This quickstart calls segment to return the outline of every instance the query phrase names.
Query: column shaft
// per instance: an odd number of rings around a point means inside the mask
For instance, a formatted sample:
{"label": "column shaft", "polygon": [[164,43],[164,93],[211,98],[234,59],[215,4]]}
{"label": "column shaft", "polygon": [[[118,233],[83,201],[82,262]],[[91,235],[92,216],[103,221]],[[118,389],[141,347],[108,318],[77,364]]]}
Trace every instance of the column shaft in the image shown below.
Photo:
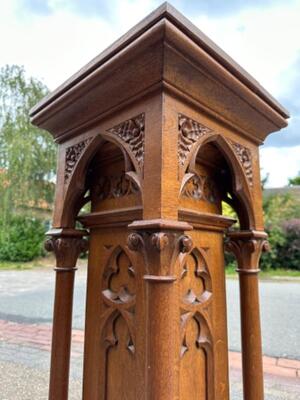
{"label": "column shaft", "polygon": [[70,356],[72,329],[73,287],[74,289],[74,284],[75,268],[65,271],[56,270],[55,300],[54,305],[52,338],[51,361],[50,377],[49,396],[49,400],[65,400],[68,398],[69,376]]}
{"label": "column shaft", "polygon": [[242,349],[243,382],[244,390],[244,400],[264,400],[264,394],[263,372],[262,353],[260,316],[258,276],[259,271],[258,266],[261,252],[267,250],[266,233],[258,231],[240,231],[238,232],[231,232],[228,234],[229,240],[227,243],[226,248],[234,254],[237,260],[238,266],[237,272],[239,273],[240,295],[241,327]]}
{"label": "column shaft", "polygon": [[179,379],[179,370],[178,365],[179,361],[180,341],[180,336],[178,320],[179,320],[179,314],[177,304],[177,295],[174,282],[148,282],[148,319],[149,323],[148,328],[148,393],[147,400],[178,400],[179,388],[178,389]]}
{"label": "column shaft", "polygon": [[259,301],[258,278],[258,273],[249,273],[239,272],[240,294],[241,320],[242,359],[244,394],[244,400],[264,400],[264,394],[263,375],[262,356],[261,334],[260,319]]}

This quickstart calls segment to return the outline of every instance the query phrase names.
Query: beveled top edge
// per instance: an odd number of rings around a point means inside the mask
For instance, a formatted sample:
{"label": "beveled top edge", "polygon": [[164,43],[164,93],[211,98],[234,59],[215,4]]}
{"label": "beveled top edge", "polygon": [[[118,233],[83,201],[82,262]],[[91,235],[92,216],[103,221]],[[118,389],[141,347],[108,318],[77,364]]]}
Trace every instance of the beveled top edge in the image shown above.
{"label": "beveled top edge", "polygon": [[248,230],[238,230],[234,231],[228,231],[227,235],[229,238],[236,239],[266,239],[268,238],[268,234],[264,231]]}
{"label": "beveled top edge", "polygon": [[210,225],[217,227],[228,228],[232,226],[237,220],[231,217],[213,213],[197,211],[192,209],[184,208],[178,208],[178,215],[180,220],[185,220],[189,223],[193,224],[194,222]]}
{"label": "beveled top edge", "polygon": [[190,21],[169,3],[165,2],[106,49],[102,52],[56,89],[46,96],[30,110],[30,116],[32,117],[49,104],[66,92],[112,57],[132,42],[139,36],[154,25],[159,21],[165,18],[171,22],[201,47],[249,88],[285,118],[289,118],[289,112],[266,90],[258,82],[227,54]]}
{"label": "beveled top edge", "polygon": [[184,221],[173,220],[165,219],[152,219],[150,220],[145,220],[135,221],[127,226],[129,227],[127,228],[134,230],[156,230],[154,229],[163,230],[180,230],[184,231],[188,230],[192,230],[193,228],[191,225]]}
{"label": "beveled top edge", "polygon": [[88,231],[80,229],[70,228],[53,228],[46,232],[45,236],[56,237],[80,237],[87,236],[89,235]]}

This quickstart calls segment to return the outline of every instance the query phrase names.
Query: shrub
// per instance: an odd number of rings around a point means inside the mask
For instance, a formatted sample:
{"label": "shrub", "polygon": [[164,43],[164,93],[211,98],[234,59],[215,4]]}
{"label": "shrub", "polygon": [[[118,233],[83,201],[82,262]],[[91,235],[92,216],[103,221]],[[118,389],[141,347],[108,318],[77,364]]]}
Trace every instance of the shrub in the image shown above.
{"label": "shrub", "polygon": [[268,239],[270,246],[270,250],[267,252],[262,254],[260,262],[260,267],[262,270],[282,268],[289,268],[289,266],[284,264],[279,254],[279,249],[286,245],[286,237],[284,232],[281,226],[276,225],[270,226],[265,230],[268,234]]}
{"label": "shrub", "polygon": [[0,260],[5,261],[30,261],[37,257],[42,255],[44,251],[43,249],[43,245],[45,230],[45,226],[44,222],[38,219],[25,216],[10,216],[9,221],[0,220]]}
{"label": "shrub", "polygon": [[[264,270],[269,269],[284,268],[289,269],[296,268],[297,260],[293,258],[297,256],[295,249],[291,250],[292,243],[298,233],[289,225],[289,221],[295,221],[295,217],[300,215],[300,200],[288,193],[269,196],[264,199],[263,205],[265,220],[265,229],[269,236],[268,240],[271,248],[269,252],[262,255],[260,263],[260,268]],[[293,230],[288,234],[288,229]],[[299,257],[298,259],[298,265],[300,262]]]}
{"label": "shrub", "polygon": [[286,221],[282,224],[282,228],[286,238],[284,245],[279,248],[278,253],[279,258],[288,268],[293,269],[300,270],[300,219],[295,218],[290,220]]}

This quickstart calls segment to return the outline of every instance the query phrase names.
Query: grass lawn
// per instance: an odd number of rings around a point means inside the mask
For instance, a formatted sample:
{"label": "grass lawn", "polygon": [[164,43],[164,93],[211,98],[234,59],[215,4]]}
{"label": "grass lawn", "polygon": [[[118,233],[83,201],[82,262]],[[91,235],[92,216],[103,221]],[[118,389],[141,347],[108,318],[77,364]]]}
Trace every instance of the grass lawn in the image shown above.
{"label": "grass lawn", "polygon": [[0,261],[0,271],[3,270],[26,270],[35,268],[48,266],[49,262],[48,256],[47,258],[43,259],[38,259],[28,262],[16,262],[4,261]]}
{"label": "grass lawn", "polygon": [[[262,279],[276,279],[283,278],[281,279],[290,278],[300,278],[300,271],[295,270],[281,269],[275,269],[273,270],[261,271],[258,276]],[[228,277],[233,278],[238,276],[234,266],[229,266],[227,267],[226,268],[226,277]]]}
{"label": "grass lawn", "polygon": [[[3,270],[28,270],[36,268],[54,268],[55,264],[55,258],[53,254],[46,255],[48,256],[38,258],[34,260],[27,262],[16,262],[0,261],[0,271]],[[85,266],[88,260],[79,258],[77,264],[79,266]]]}

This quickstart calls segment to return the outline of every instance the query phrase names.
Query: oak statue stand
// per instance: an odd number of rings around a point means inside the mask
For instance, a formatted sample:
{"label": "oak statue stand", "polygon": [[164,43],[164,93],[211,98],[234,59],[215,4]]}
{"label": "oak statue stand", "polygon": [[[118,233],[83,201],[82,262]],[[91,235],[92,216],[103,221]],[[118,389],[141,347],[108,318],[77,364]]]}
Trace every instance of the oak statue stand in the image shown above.
{"label": "oak statue stand", "polygon": [[[79,253],[89,247],[84,357],[83,400],[229,400],[227,325],[224,262],[224,236],[227,249],[233,252],[237,258],[240,288],[244,400],[264,400],[258,280],[260,254],[267,248],[267,236],[264,231],[258,148],[267,135],[286,126],[287,111],[250,76],[200,31],[168,4],[164,4],[31,110],[32,123],[49,131],[58,145],[58,165],[53,228],[48,234],[47,249],[54,251],[57,261],[50,386],[49,400],[67,400],[68,392],[74,274]],[[237,213],[240,228],[230,229],[235,220],[222,215],[222,202],[228,202]]]}

